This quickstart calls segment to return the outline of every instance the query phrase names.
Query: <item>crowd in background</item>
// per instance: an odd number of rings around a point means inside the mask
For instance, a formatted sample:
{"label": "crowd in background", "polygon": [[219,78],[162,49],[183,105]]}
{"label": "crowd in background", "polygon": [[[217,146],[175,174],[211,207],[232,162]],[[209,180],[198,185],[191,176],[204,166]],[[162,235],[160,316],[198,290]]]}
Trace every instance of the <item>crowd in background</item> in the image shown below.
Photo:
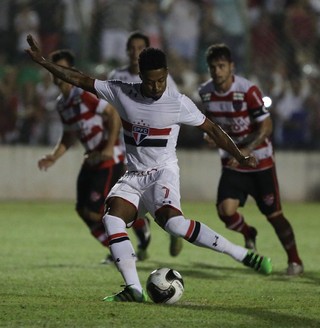
{"label": "crowd in background", "polygon": [[[277,149],[287,149],[320,150],[320,95],[318,91],[320,83],[320,0],[108,0],[0,0],[0,144],[47,145],[55,144],[61,132],[60,120],[55,110],[55,100],[59,92],[48,73],[32,63],[25,53],[27,34],[31,33],[38,41],[45,55],[59,48],[70,48],[76,55],[78,68],[94,76],[107,78],[108,74],[114,67],[123,65],[127,62],[125,46],[128,34],[138,29],[150,36],[151,46],[165,50],[168,56],[169,70],[182,92],[188,95],[200,106],[197,90],[200,84],[209,78],[204,55],[207,48],[211,43],[224,42],[229,46],[234,54],[236,72],[256,82],[267,98],[274,124],[274,142]],[[202,137],[197,131],[183,130],[179,142],[182,147],[198,147],[203,144]]]}

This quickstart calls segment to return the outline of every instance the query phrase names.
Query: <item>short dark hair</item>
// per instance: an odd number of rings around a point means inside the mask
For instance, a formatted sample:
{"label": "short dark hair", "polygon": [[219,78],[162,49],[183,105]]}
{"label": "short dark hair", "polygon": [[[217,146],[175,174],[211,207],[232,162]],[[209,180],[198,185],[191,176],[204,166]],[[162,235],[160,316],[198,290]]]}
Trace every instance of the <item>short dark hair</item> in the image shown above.
{"label": "short dark hair", "polygon": [[208,48],[206,52],[206,59],[207,63],[209,63],[213,60],[220,59],[225,59],[230,62],[233,62],[231,52],[229,48],[226,44],[222,43],[217,43],[219,44],[214,44],[208,47]]}
{"label": "short dark hair", "polygon": [[143,49],[139,56],[139,69],[141,73],[150,70],[154,70],[163,68],[167,68],[167,62],[165,53],[161,50],[156,48],[149,47],[151,48],[147,48]]}
{"label": "short dark hair", "polygon": [[126,46],[126,50],[129,50],[132,40],[137,39],[141,39],[145,42],[145,46],[148,47],[150,46],[150,40],[148,36],[139,31],[133,31],[129,36],[127,40]]}
{"label": "short dark hair", "polygon": [[74,66],[75,62],[75,57],[72,51],[68,49],[61,49],[53,52],[49,55],[50,60],[55,63],[60,60],[66,60],[68,64],[72,67]]}

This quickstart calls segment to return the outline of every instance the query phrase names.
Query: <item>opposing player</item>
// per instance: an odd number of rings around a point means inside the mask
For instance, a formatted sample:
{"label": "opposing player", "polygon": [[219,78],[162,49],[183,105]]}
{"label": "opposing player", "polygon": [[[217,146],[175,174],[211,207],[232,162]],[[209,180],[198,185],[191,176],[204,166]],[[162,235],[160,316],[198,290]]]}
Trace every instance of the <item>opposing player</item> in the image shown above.
{"label": "opposing player", "polygon": [[139,55],[139,66],[141,83],[128,83],[112,80],[103,81],[92,78],[80,72],[57,65],[43,58],[39,48],[30,34],[27,38],[30,48],[25,50],[34,61],[48,70],[57,77],[93,93],[106,100],[117,109],[122,121],[128,166],[128,170],[112,189],[107,197],[103,220],[110,247],[115,263],[125,282],[125,288],[117,294],[105,297],[104,301],[111,302],[117,301],[144,302],[148,299],[141,285],[135,264],[136,258],[133,247],[125,229],[132,224],[138,215],[148,211],[158,225],[170,234],[181,237],[193,244],[226,254],[261,273],[268,274],[272,271],[271,260],[243,247],[233,244],[201,222],[185,218],[182,212],[180,201],[180,180],[178,163],[176,153],[176,144],[181,124],[196,126],[211,137],[217,144],[235,157],[241,165],[256,167],[256,159],[251,156],[244,156],[231,139],[220,127],[205,117],[188,97],[167,88],[167,78],[168,72],[165,54],[160,49],[146,48]]}
{"label": "opposing player", "polygon": [[217,203],[217,209],[219,217],[225,224],[227,228],[243,234],[246,248],[256,249],[256,242],[257,230],[246,223],[243,215],[238,212],[239,206],[244,206],[249,194],[254,198],[259,209],[266,217],[273,227],[288,257],[287,275],[297,275],[303,273],[303,265],[299,256],[292,227],[282,212],[275,163],[273,147],[270,138],[272,131],[272,122],[269,113],[264,106],[261,93],[257,86],[246,79],[233,74],[234,64],[232,60],[230,49],[224,44],[214,44],[207,49],[206,58],[208,67],[212,78],[200,86],[199,93],[205,108],[205,112],[207,117],[218,124],[228,133],[244,155],[251,155],[256,158],[258,165],[254,167],[243,166],[229,153],[219,149],[223,169],[218,188]]}
{"label": "opposing player", "polygon": [[[104,200],[113,185],[114,185],[124,172],[124,152],[119,139],[121,122],[117,113],[106,101],[97,99],[94,95],[62,80],[54,76],[54,82],[59,88],[61,92],[57,102],[57,110],[63,124],[63,133],[53,150],[38,161],[38,165],[41,170],[46,170],[65,154],[68,149],[74,144],[76,140],[80,141],[85,150],[84,160],[77,178],[77,192],[76,211],[80,217],[88,227],[94,238],[104,246],[108,248],[108,242],[102,220],[104,208]],[[53,63],[67,67],[73,67],[75,59],[73,53],[68,50],[59,50],[54,52],[49,56]]]}
{"label": "opposing player", "polygon": [[[150,46],[150,41],[148,36],[136,30],[129,35],[126,46],[127,56],[129,60],[129,64],[123,67],[114,69],[107,78],[110,79],[115,79],[127,82],[141,82],[139,74],[139,69],[138,60],[140,52],[144,49]],[[148,216],[136,219],[133,225],[134,231],[139,241],[138,245],[137,258],[142,261],[148,257],[147,248],[150,242],[151,234]],[[169,252],[171,256],[177,256],[180,252],[183,246],[182,239],[172,235],[170,235],[170,241]],[[168,87],[177,90],[177,86],[170,75],[168,75],[167,82]],[[110,262],[110,257],[107,257],[106,262]]]}

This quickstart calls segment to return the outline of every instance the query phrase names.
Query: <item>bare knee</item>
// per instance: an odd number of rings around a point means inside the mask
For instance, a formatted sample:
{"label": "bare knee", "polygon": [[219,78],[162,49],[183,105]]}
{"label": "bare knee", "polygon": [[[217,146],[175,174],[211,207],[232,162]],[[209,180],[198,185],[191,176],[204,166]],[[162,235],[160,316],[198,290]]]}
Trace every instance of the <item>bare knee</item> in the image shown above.
{"label": "bare knee", "polygon": [[99,213],[91,211],[88,208],[84,207],[82,208],[77,208],[76,210],[79,216],[85,221],[100,222],[102,218],[102,215]]}
{"label": "bare knee", "polygon": [[137,217],[137,210],[135,206],[134,205],[119,197],[114,197],[110,199],[109,199],[105,207],[105,216],[109,215],[117,217],[123,220],[128,226],[132,224],[132,223]]}
{"label": "bare knee", "polygon": [[233,215],[236,213],[239,206],[239,202],[238,200],[230,199],[226,199],[217,205],[217,210],[220,217],[224,217],[228,216],[228,217]]}
{"label": "bare knee", "polygon": [[156,211],[155,216],[155,220],[158,225],[164,229],[165,226],[168,220],[172,217],[182,215],[181,211],[178,210],[169,206],[164,206],[162,207]]}

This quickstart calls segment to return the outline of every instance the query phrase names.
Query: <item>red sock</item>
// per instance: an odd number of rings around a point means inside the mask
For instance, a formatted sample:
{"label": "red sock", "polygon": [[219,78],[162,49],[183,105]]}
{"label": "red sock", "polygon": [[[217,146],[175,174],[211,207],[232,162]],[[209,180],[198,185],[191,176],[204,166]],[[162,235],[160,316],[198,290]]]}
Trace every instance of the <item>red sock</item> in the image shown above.
{"label": "red sock", "polygon": [[245,238],[249,238],[250,236],[250,226],[248,226],[245,222],[243,217],[240,213],[236,212],[234,215],[230,216],[223,216],[219,215],[220,218],[225,224],[228,229],[239,232],[243,234]]}
{"label": "red sock", "polygon": [[288,258],[288,262],[294,262],[299,264],[303,264],[298,254],[297,246],[296,245],[294,233],[291,225],[287,219],[281,214],[277,216],[272,218],[268,218],[268,220],[274,228],[277,235],[281,243],[287,254]]}

